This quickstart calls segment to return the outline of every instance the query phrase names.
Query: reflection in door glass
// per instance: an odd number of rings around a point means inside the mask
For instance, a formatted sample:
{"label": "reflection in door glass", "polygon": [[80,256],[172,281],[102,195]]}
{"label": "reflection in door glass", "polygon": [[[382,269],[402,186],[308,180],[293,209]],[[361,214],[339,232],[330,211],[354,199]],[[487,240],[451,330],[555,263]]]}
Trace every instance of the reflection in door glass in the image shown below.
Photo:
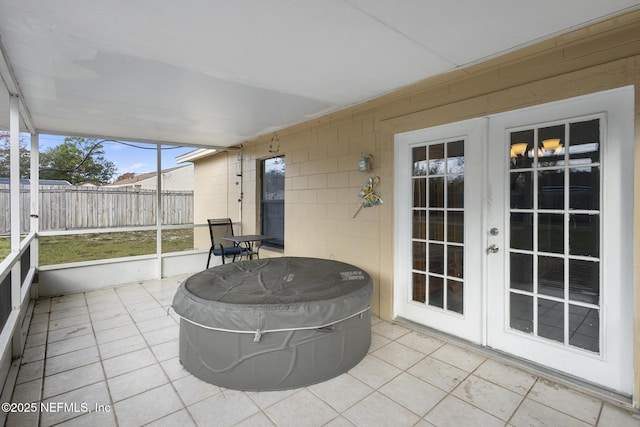
{"label": "reflection in door glass", "polygon": [[512,132],[510,136],[510,165],[511,169],[518,169],[531,168],[534,160],[534,154],[533,149],[535,134],[533,130],[520,131]]}
{"label": "reflection in door glass", "polygon": [[599,333],[600,325],[599,310],[575,305],[569,305],[569,322],[570,334],[569,341],[570,345],[588,350],[594,352],[599,352]]}
{"label": "reflection in door glass", "polygon": [[538,298],[538,323],[537,327],[538,331],[538,336],[560,342],[564,342],[564,303],[557,301]]}
{"label": "reflection in door glass", "polygon": [[512,249],[533,250],[533,214],[529,213],[520,213],[513,212],[510,216],[510,245]]}
{"label": "reflection in door glass", "polygon": [[571,123],[570,128],[569,162],[571,165],[586,164],[594,164],[600,162],[600,119],[592,119],[594,120]]}
{"label": "reflection in door glass", "polygon": [[538,172],[538,209],[564,209],[564,171],[560,170],[547,170]]}
{"label": "reflection in door glass", "polygon": [[444,280],[442,277],[430,275],[429,278],[429,305],[440,308],[444,308],[444,292],[443,294],[444,286]]}
{"label": "reflection in door glass", "polygon": [[538,215],[538,250],[542,252],[557,253],[561,254],[564,253],[564,225],[565,217],[561,214],[550,214],[547,213]]}
{"label": "reflection in door glass", "polygon": [[532,292],[533,290],[533,256],[529,254],[523,254],[515,252],[511,252],[510,257],[510,263],[511,267],[510,276],[510,280],[511,288]]}
{"label": "reflection in door glass", "polygon": [[538,143],[536,147],[536,153],[539,167],[550,167],[563,166],[565,163],[565,125],[557,125],[538,129]]}
{"label": "reflection in door glass", "polygon": [[569,199],[569,209],[576,210],[590,210],[595,211],[599,210],[600,202],[600,175],[598,166],[587,166],[583,167],[570,168],[569,171],[570,188],[572,189]]}
{"label": "reflection in door glass", "polygon": [[412,300],[418,302],[424,303],[426,300],[426,276],[423,274],[413,273],[412,294]]}
{"label": "reflection in door glass", "polygon": [[600,289],[599,266],[599,262],[595,261],[587,260],[569,259],[569,297],[571,300],[589,303],[595,305],[599,305],[600,301]]}
{"label": "reflection in door glass", "polygon": [[422,239],[422,240],[426,239],[426,212],[422,210],[413,210],[412,235],[413,239]]}
{"label": "reflection in door glass", "polygon": [[413,265],[412,301],[434,308],[457,314],[464,314],[464,172],[465,168],[464,141],[457,140],[417,146],[412,149],[413,169]]}
{"label": "reflection in door glass", "polygon": [[428,165],[428,175],[441,175],[445,173],[445,155],[444,151],[445,147],[445,144],[437,144],[429,146],[428,152],[429,154],[428,157],[429,158]]}
{"label": "reflection in door glass", "polygon": [[510,193],[511,209],[533,209],[533,179],[532,172],[528,171],[520,172],[522,171],[517,171],[510,174],[510,180],[511,178],[510,186],[511,190]]}
{"label": "reflection in door glass", "polygon": [[419,178],[413,180],[413,208],[426,208],[426,179]]}
{"label": "reflection in door glass", "polygon": [[599,257],[599,215],[593,214],[571,214],[569,217],[569,240],[570,254],[575,255],[579,255],[596,258]]}
{"label": "reflection in door glass", "polygon": [[538,293],[559,298],[564,298],[564,258],[559,257],[539,256],[538,259]]}
{"label": "reflection in door glass", "polygon": [[601,211],[600,158],[601,137],[600,118],[584,120],[572,120],[565,123],[516,130],[510,133],[509,143],[510,207],[509,294],[510,326],[512,330],[596,353],[600,353],[600,215]]}
{"label": "reflection in door glass", "polygon": [[533,298],[532,296],[515,293],[510,293],[510,324],[511,328],[525,333],[532,334],[533,332]]}

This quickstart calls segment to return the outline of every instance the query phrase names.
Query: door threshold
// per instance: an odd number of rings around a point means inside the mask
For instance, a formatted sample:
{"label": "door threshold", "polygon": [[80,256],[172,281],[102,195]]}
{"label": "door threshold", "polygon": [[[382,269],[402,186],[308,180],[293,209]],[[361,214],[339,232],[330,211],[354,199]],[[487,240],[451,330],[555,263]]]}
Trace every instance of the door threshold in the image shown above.
{"label": "door threshold", "polygon": [[471,351],[504,363],[521,369],[541,378],[561,384],[592,396],[598,399],[605,400],[612,404],[621,406],[638,412],[638,408],[634,407],[632,397],[617,392],[588,382],[584,380],[563,373],[531,362],[489,347],[485,347],[420,324],[401,317],[396,317],[392,322],[408,328],[416,332],[436,337],[441,340],[464,348]]}

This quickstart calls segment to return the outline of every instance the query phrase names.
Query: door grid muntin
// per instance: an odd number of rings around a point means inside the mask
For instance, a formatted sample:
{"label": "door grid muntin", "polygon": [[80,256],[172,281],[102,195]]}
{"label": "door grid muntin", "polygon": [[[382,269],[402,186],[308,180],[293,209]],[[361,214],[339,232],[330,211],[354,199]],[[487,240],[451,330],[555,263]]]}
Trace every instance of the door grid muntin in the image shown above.
{"label": "door grid muntin", "polygon": [[456,315],[464,315],[464,173],[465,169],[464,140],[441,141],[412,146],[412,184],[413,192],[412,215],[412,281],[410,301]]}
{"label": "door grid muntin", "polygon": [[604,120],[599,115],[509,130],[509,199],[508,230],[509,234],[508,271],[508,322],[510,330],[547,340],[566,346],[599,354],[602,346],[601,333],[601,214],[602,140]]}

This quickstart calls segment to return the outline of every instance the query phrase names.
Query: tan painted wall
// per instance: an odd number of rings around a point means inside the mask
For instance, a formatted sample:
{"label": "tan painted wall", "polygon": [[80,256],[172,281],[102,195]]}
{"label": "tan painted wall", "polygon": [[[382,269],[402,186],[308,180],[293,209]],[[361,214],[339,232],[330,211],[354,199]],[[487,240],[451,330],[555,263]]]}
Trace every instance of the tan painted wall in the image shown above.
{"label": "tan painted wall", "polygon": [[[285,228],[285,255],[333,258],[359,266],[370,273],[376,283],[372,305],[374,314],[388,320],[393,318],[393,136],[397,133],[515,109],[632,84],[636,86],[636,182],[640,182],[640,12],[634,12],[560,36],[486,62],[424,81],[381,98],[279,132],[279,154],[284,154],[286,163]],[[268,150],[272,134],[244,144],[244,185],[243,224],[247,233],[256,229],[256,166],[260,159],[274,155]],[[640,215],[640,186],[635,187],[635,330],[640,330]],[[381,177],[380,192],[384,205],[362,210],[356,218],[352,218],[359,204],[358,192],[366,179],[376,175]],[[203,180],[211,186],[217,176],[225,178],[218,168],[220,160],[215,157],[196,164],[196,200]],[[199,200],[196,209],[196,220],[204,215],[200,210],[209,212],[220,208],[212,195],[206,200]],[[635,333],[636,396],[640,395],[640,333]],[[369,173],[357,172],[358,160],[363,153],[373,154],[373,170]],[[226,173],[227,192],[233,192],[234,183]],[[219,191],[224,193],[222,179]]]}
{"label": "tan painted wall", "polygon": [[[201,160],[196,163],[194,174],[194,224],[205,225],[208,218],[231,218],[235,223],[240,221],[238,197],[239,185],[235,185],[236,177],[237,156],[233,150],[216,154]],[[208,249],[211,245],[207,227],[194,228],[194,249]]]}

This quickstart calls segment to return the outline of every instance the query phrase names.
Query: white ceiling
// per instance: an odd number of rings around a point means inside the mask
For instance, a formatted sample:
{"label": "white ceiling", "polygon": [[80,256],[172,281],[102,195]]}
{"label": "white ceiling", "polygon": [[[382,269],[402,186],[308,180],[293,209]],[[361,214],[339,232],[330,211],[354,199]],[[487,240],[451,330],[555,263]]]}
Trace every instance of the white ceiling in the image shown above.
{"label": "white ceiling", "polygon": [[120,139],[211,146],[227,146],[364,101],[434,75],[468,65],[622,11],[640,7],[640,1],[624,0],[329,0],[125,0],[96,1],[76,0],[0,0],[0,37],[37,130],[42,133],[106,136]]}

